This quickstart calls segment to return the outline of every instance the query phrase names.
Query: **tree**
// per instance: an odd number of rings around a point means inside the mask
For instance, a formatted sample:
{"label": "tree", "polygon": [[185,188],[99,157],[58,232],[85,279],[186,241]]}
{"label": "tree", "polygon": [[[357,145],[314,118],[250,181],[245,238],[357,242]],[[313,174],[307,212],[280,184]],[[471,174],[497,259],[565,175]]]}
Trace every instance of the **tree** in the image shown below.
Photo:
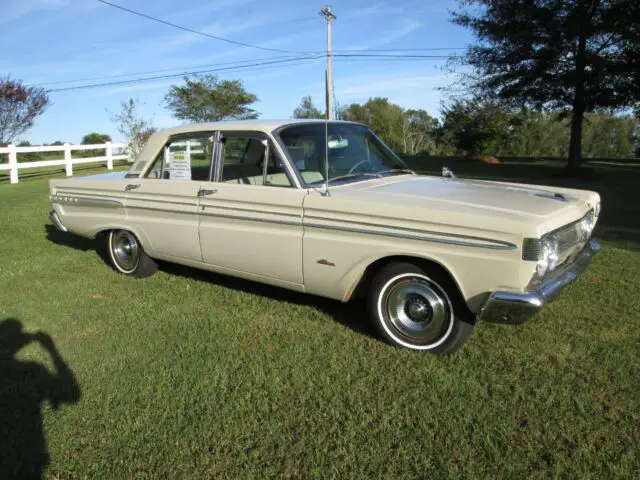
{"label": "tree", "polygon": [[439,127],[437,119],[432,117],[424,110],[415,110],[411,109],[403,112],[402,133],[403,149],[403,153],[407,155],[417,155],[423,153],[433,153],[437,150],[436,137],[436,133]]}
{"label": "tree", "polygon": [[510,117],[504,108],[498,104],[476,100],[456,100],[442,110],[443,122],[442,128],[448,135],[458,152],[468,156],[480,154],[496,155],[504,141],[508,137],[510,125]]}
{"label": "tree", "polygon": [[259,114],[249,106],[258,101],[257,96],[246,91],[241,80],[220,80],[215,75],[196,75],[192,77],[184,76],[185,86],[172,85],[165,97],[166,106],[171,110],[176,118],[196,122],[204,122],[217,121],[225,119],[250,119],[257,118]]}
{"label": "tree", "polygon": [[586,116],[582,143],[582,147],[585,157],[614,158],[628,158],[632,156],[634,152],[633,141],[633,136],[635,124],[634,118],[630,116],[614,116],[606,114]]}
{"label": "tree", "polygon": [[410,155],[416,155],[427,152],[437,155],[441,150],[438,141],[438,135],[439,127],[438,120],[430,116],[426,111],[413,109],[407,110],[396,104],[392,103],[386,98],[377,97],[369,99],[364,105],[354,103],[338,110],[340,119],[362,123],[371,127],[389,147],[399,153]]}
{"label": "tree", "polygon": [[557,112],[548,113],[523,107],[518,111],[511,113],[509,122],[510,126],[509,131],[498,154],[520,157],[532,157],[537,158],[546,156],[553,157],[562,157],[567,155],[569,142],[569,131],[565,117]]}
{"label": "tree", "polygon": [[[85,145],[96,144],[103,144],[112,140],[110,136],[111,135],[94,132],[92,132],[87,134],[82,137],[81,144]],[[85,150],[81,152],[81,156],[86,157],[94,157],[101,156],[105,155],[105,149],[93,149],[91,150]]]}
{"label": "tree", "polygon": [[374,131],[393,149],[400,152],[403,151],[402,129],[404,120],[403,116],[404,112],[403,108],[396,104],[389,102],[388,98],[378,97],[374,97],[369,99],[364,105],[356,104],[352,104],[344,108],[341,113],[341,119],[363,123],[367,125]]}
{"label": "tree", "polygon": [[466,59],[474,72],[466,77],[466,85],[474,93],[511,102],[519,106],[528,105],[540,108],[567,109],[571,111],[571,123],[568,167],[573,174],[580,168],[582,131],[584,115],[601,108],[613,111],[629,106],[640,99],[640,2],[632,0],[460,0],[461,5],[468,8],[453,13],[452,22],[471,29],[480,42],[468,49]]}
{"label": "tree", "polygon": [[33,127],[35,119],[44,112],[50,103],[48,96],[43,88],[31,86],[26,86],[19,80],[13,80],[8,76],[4,78],[0,78],[0,144],[9,143]]}
{"label": "tree", "polygon": [[96,132],[92,132],[87,134],[82,137],[81,144],[85,145],[94,144],[103,144],[107,142],[111,142],[112,140],[110,135]]}
{"label": "tree", "polygon": [[111,119],[116,125],[119,132],[126,140],[128,145],[127,150],[131,161],[136,161],[140,154],[150,135],[157,130],[152,126],[152,121],[144,118],[138,113],[139,103],[139,99],[130,99],[121,103],[121,108],[119,113],[111,114]]}
{"label": "tree", "polygon": [[635,156],[640,158],[640,103],[636,107],[634,115],[635,117],[636,123],[634,131],[634,138]]}
{"label": "tree", "polygon": [[313,103],[311,96],[306,96],[301,99],[300,105],[294,110],[293,115],[294,118],[303,119],[322,119],[326,116],[318,109],[317,109]]}

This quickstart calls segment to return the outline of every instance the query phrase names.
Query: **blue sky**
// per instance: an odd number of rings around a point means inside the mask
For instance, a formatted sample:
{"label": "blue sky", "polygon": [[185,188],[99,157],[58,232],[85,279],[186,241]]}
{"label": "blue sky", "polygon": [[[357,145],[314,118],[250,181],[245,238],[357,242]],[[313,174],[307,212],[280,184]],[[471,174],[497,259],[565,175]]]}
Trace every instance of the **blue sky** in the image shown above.
{"label": "blue sky", "polygon": [[[27,83],[52,88],[130,79],[135,77],[102,78],[106,76],[161,70],[168,71],[144,76],[172,74],[206,65],[210,68],[228,67],[230,62],[250,61],[263,62],[279,57],[300,55],[245,48],[196,35],[135,16],[92,0],[0,0],[0,41],[4,51],[0,61],[0,76],[8,74]],[[302,52],[321,52],[325,46],[325,23],[316,11],[326,3],[306,0],[281,0],[269,3],[258,0],[112,0],[116,4],[214,35],[266,47]],[[442,51],[412,53],[427,54],[456,54],[472,40],[469,32],[450,23],[448,10],[455,6],[454,1],[436,0],[359,0],[337,1],[330,3],[338,18],[333,25],[333,50],[446,48]],[[161,128],[179,124],[163,106],[163,98],[170,85],[181,82],[181,77],[128,84],[51,93],[52,106],[38,119],[35,127],[22,137],[34,144],[59,140],[77,143],[86,132],[95,131],[109,133],[116,141],[120,138],[108,113],[117,111],[120,101],[138,97],[143,104],[141,112]],[[346,61],[335,59],[333,66],[335,91],[338,103],[364,102],[371,96],[383,96],[407,108],[422,108],[438,116],[442,93],[435,88],[451,84],[454,79],[445,72],[443,60]],[[268,65],[244,71],[217,72],[219,78],[242,79],[247,89],[258,96],[260,101],[255,106],[263,118],[289,118],[303,95],[311,95],[319,108],[323,109],[325,64],[322,58],[293,64]],[[50,83],[95,78],[75,83]]]}

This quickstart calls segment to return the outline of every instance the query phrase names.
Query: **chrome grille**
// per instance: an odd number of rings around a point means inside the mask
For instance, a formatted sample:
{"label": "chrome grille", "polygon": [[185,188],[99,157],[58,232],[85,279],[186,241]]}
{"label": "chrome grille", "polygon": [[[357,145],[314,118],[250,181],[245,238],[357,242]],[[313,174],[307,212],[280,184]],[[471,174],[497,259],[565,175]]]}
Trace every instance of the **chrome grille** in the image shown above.
{"label": "chrome grille", "polygon": [[541,253],[541,240],[537,238],[525,238],[523,244],[522,255],[522,259],[528,261],[536,261],[540,259]]}

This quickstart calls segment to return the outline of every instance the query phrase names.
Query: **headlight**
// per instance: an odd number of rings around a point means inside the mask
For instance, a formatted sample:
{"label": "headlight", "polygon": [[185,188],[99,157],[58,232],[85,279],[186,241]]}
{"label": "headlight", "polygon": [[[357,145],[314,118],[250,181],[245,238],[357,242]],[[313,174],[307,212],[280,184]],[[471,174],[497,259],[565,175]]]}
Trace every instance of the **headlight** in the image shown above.
{"label": "headlight", "polygon": [[591,210],[583,217],[580,223],[582,232],[583,232],[585,239],[588,239],[593,231],[595,224],[595,215],[593,210]]}
{"label": "headlight", "polygon": [[543,277],[548,272],[552,271],[557,265],[559,257],[558,246],[557,240],[552,237],[546,237],[541,239],[540,250],[538,260],[536,266],[536,272],[539,277]]}

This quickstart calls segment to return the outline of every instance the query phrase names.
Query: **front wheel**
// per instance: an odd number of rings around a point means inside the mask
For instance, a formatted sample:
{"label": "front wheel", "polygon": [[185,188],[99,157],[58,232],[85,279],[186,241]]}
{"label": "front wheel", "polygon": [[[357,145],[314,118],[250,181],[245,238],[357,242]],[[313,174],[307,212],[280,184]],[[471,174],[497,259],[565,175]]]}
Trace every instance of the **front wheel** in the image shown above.
{"label": "front wheel", "polygon": [[109,232],[107,240],[107,248],[110,262],[114,269],[121,273],[139,278],[143,278],[153,275],[157,269],[157,263],[147,255],[135,235],[129,231],[123,230],[114,230]]}
{"label": "front wheel", "polygon": [[458,349],[471,334],[474,324],[474,317],[468,310],[457,288],[451,279],[435,268],[427,270],[410,263],[391,263],[381,270],[373,279],[367,301],[370,316],[382,338],[393,345],[440,354],[451,353]]}

